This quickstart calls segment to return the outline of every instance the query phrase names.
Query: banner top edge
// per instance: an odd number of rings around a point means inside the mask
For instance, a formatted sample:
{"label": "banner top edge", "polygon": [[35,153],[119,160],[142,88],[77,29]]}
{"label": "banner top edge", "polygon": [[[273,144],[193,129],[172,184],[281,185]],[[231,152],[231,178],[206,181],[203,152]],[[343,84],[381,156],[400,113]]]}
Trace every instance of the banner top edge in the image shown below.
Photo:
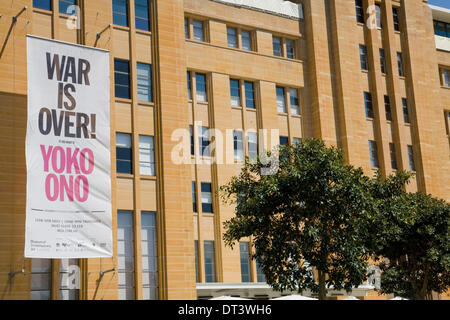
{"label": "banner top edge", "polygon": [[110,50],[99,48],[94,47],[80,44],[76,43],[72,43],[70,42],[64,41],[48,38],[38,36],[34,35],[26,34],[26,37],[29,38],[34,38],[48,41],[53,42],[57,42],[63,44],[82,47],[88,49],[90,49],[105,52],[110,53]]}

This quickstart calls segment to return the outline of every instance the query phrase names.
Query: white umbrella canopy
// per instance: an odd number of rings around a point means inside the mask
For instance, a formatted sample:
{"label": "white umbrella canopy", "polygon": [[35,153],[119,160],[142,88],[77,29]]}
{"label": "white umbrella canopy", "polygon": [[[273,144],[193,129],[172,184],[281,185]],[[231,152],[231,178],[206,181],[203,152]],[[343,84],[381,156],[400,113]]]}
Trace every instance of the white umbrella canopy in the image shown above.
{"label": "white umbrella canopy", "polygon": [[210,300],[252,300],[250,299],[238,297],[224,296],[219,296],[221,297],[217,297],[209,299]]}
{"label": "white umbrella canopy", "polygon": [[283,296],[278,298],[274,298],[270,300],[317,300],[319,299],[304,296],[298,295],[286,295],[288,296]]}
{"label": "white umbrella canopy", "polygon": [[342,300],[361,300],[353,296],[349,296],[346,298]]}
{"label": "white umbrella canopy", "polygon": [[397,296],[397,297],[390,299],[388,300],[409,300],[409,299]]}

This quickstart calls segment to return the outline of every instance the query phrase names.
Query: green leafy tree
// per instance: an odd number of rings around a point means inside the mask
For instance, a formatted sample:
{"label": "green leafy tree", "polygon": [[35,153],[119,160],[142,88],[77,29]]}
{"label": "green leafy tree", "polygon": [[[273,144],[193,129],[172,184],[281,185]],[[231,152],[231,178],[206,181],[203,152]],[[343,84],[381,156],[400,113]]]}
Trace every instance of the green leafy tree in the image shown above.
{"label": "green leafy tree", "polygon": [[[284,146],[280,148],[279,169],[271,175],[263,175],[265,164],[258,159],[255,163],[246,162],[239,176],[235,177],[221,189],[224,202],[236,204],[236,216],[225,223],[224,239],[226,244],[232,247],[234,243],[244,237],[252,236],[256,250],[255,257],[260,264],[268,284],[278,291],[311,289],[319,294],[319,299],[326,299],[326,292],[328,285],[338,290],[343,289],[348,291],[364,282],[367,278],[368,259],[370,255],[366,239],[368,222],[373,210],[373,203],[370,191],[370,179],[364,176],[362,170],[345,164],[341,151],[332,147],[326,147],[321,140],[311,139],[302,141],[292,146]],[[318,272],[318,279],[314,279],[311,266]]]}
{"label": "green leafy tree", "polygon": [[407,193],[403,191],[404,183],[408,181],[409,176],[403,173],[395,178],[382,181],[380,177],[373,183],[372,190],[378,209],[372,224],[372,230],[369,234],[376,236],[371,238],[375,245],[374,250],[380,262],[381,276],[381,293],[393,293],[399,296],[421,300],[430,299],[432,291],[441,293],[449,289],[450,285],[450,204],[444,201],[422,193]]}

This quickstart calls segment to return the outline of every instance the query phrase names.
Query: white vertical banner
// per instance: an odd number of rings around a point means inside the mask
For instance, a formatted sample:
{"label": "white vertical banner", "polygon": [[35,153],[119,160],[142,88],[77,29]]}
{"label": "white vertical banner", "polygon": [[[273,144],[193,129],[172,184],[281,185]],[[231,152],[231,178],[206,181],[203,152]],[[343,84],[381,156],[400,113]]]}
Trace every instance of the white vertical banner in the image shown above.
{"label": "white vertical banner", "polygon": [[31,36],[27,36],[28,111],[27,120],[26,151],[27,179],[25,257],[36,258],[80,258],[111,257],[113,253],[112,238],[112,230],[110,162],[110,64],[108,51]]}

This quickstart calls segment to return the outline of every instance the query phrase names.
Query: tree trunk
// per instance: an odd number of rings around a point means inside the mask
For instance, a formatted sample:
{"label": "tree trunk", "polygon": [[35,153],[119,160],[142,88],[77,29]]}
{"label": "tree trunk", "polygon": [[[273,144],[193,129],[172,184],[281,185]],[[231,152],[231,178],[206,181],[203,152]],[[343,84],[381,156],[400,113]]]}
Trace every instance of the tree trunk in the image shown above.
{"label": "tree trunk", "polygon": [[319,300],[326,300],[326,290],[325,277],[325,273],[319,270],[318,272],[319,288]]}

